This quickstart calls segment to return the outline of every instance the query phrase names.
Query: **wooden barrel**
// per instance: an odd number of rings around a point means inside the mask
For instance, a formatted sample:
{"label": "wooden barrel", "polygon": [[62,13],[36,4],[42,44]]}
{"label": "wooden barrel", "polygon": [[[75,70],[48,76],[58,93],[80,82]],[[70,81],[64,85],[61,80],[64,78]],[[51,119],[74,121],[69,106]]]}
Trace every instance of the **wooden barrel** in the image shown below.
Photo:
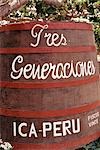
{"label": "wooden barrel", "polygon": [[99,75],[99,71],[96,59],[96,51],[92,25],[87,23],[49,22],[32,22],[28,23],[19,23],[1,26],[0,29],[0,121],[0,134],[2,139],[10,142],[14,146],[14,150],[66,150],[75,149],[94,140],[100,136],[99,120],[100,118],[100,102]]}

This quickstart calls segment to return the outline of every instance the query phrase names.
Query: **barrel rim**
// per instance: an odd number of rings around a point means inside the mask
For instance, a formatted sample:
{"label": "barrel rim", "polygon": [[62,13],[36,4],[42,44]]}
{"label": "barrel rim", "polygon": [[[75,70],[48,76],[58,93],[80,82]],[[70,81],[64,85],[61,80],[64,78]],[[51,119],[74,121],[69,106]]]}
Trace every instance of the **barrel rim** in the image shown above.
{"label": "barrel rim", "polygon": [[21,30],[28,30],[32,29],[32,28],[35,24],[39,24],[43,25],[47,24],[49,25],[48,29],[60,29],[65,30],[63,29],[72,30],[76,30],[74,29],[79,30],[88,30],[93,31],[93,27],[91,23],[89,24],[90,23],[80,22],[63,22],[57,21],[53,22],[47,21],[40,22],[42,21],[32,21],[30,22],[20,22],[8,24],[0,26],[0,32],[8,31],[12,31],[16,30],[20,31]]}

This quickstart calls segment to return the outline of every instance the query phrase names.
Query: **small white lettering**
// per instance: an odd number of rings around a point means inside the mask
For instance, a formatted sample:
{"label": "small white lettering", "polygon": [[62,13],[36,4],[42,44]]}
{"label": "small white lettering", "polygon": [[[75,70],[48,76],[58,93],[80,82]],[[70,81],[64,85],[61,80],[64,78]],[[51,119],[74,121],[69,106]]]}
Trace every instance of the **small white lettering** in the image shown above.
{"label": "small white lettering", "polygon": [[99,124],[99,116],[100,116],[99,112],[97,112],[88,116],[88,126],[91,127],[95,126],[95,125]]}

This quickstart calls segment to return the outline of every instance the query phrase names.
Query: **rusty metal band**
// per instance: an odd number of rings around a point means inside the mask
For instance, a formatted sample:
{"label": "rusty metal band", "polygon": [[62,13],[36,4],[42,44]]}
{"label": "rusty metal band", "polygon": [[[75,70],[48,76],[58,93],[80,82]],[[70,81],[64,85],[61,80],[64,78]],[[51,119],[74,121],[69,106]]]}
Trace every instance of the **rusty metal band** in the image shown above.
{"label": "rusty metal band", "polygon": [[94,52],[96,51],[96,47],[94,46],[67,46],[69,47],[64,48],[66,47],[58,47],[60,48],[54,47],[55,48],[49,47],[50,48],[46,47],[31,48],[27,47],[29,48],[0,48],[0,54],[22,54],[37,53],[66,53],[66,52],[70,53],[73,52],[71,53],[79,52],[77,53],[81,52],[79,53],[84,52]]}
{"label": "rusty metal band", "polygon": [[20,118],[24,117],[25,118],[45,118],[58,117],[62,117],[80,114],[86,112],[88,112],[97,108],[100,107],[100,100],[98,100],[94,102],[89,104],[82,105],[79,107],[68,108],[63,110],[58,110],[48,111],[50,110],[46,111],[29,111],[17,109],[10,109],[4,108],[0,108],[0,114],[1,116],[16,117],[18,116]]}
{"label": "rusty metal band", "polygon": [[34,83],[34,81],[32,82],[16,82],[4,81],[0,81],[0,87],[3,88],[9,88],[24,89],[37,89],[41,88],[39,89],[52,88],[57,88],[68,87],[72,87],[72,86],[74,87],[87,84],[95,82],[99,80],[99,75],[94,75],[96,76],[87,77],[83,79],[77,80],[64,81],[58,82],[38,82]]}

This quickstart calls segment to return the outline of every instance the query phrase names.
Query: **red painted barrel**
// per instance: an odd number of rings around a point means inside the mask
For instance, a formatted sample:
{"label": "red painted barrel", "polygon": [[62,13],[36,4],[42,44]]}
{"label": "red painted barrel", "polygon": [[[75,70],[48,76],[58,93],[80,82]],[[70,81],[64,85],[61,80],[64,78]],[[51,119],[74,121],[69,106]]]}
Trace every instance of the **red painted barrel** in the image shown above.
{"label": "red painted barrel", "polygon": [[14,146],[14,150],[66,150],[75,149],[94,140],[100,136],[99,120],[100,118],[100,102],[99,75],[99,71],[96,59],[96,51],[92,25],[87,23],[49,22],[31,22],[27,23],[19,23],[2,26],[0,28],[0,118],[1,122],[0,127],[0,134],[2,139],[10,142]]}

